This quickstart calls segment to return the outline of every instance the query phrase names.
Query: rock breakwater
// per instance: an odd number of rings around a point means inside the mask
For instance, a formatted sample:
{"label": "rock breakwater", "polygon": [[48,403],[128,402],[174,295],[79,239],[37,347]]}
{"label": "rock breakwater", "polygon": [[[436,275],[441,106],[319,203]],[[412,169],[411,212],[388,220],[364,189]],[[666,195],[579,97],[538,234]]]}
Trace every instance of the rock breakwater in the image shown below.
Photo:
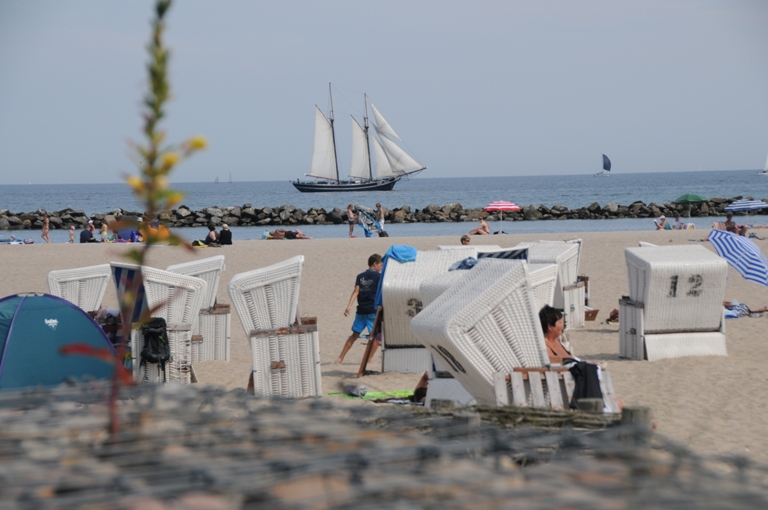
{"label": "rock breakwater", "polygon": [[[289,204],[275,207],[253,207],[250,203],[241,206],[225,207],[212,206],[198,210],[192,210],[185,206],[159,213],[153,220],[159,220],[170,227],[194,227],[227,224],[231,226],[273,226],[324,225],[341,224],[347,221],[346,212],[336,207],[329,211],[323,208],[311,208],[306,211]],[[648,218],[664,215],[672,217],[676,211],[682,216],[689,215],[695,217],[722,216],[727,205],[743,196],[729,198],[713,198],[704,203],[690,205],[645,203],[638,201],[628,205],[619,205],[613,202],[602,206],[596,202],[584,207],[570,209],[561,205],[531,205],[522,207],[520,211],[503,213],[503,221],[521,221],[587,219]],[[91,220],[98,229],[105,221],[108,225],[126,216],[143,217],[144,213],[120,209],[88,215],[83,211],[68,208],[60,211],[47,211],[42,209],[32,212],[13,212],[6,209],[0,211],[0,230],[42,229],[44,215],[49,214],[51,229],[84,228]],[[502,213],[485,211],[481,208],[465,208],[459,203],[442,205],[432,204],[422,209],[416,209],[406,205],[386,210],[385,218],[388,223],[476,222],[482,219],[489,221],[499,221]]]}

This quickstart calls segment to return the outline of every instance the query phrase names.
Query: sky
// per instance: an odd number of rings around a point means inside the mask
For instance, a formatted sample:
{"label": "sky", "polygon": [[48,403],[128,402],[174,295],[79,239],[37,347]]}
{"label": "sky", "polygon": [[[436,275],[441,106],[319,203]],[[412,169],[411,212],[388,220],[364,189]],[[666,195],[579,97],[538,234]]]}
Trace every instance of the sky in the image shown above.
{"label": "sky", "polygon": [[[184,0],[175,2],[168,16],[166,41],[172,52],[170,75],[173,99],[163,126],[172,142],[200,134],[208,139],[209,149],[180,165],[171,178],[178,182],[281,180],[303,176],[310,169],[316,104],[328,113],[328,84],[332,82],[340,167],[348,170],[351,132],[349,115],[362,116],[364,91],[406,143],[408,150],[427,168],[422,177],[449,177],[590,174],[601,170],[603,152],[611,158],[614,173],[763,169],[768,149],[768,1],[646,0],[637,3],[608,0],[467,1],[443,0],[400,1]],[[141,141],[141,99],[145,89],[152,0],[1,0],[0,5],[0,184],[113,183],[135,170],[128,148],[128,140]]]}

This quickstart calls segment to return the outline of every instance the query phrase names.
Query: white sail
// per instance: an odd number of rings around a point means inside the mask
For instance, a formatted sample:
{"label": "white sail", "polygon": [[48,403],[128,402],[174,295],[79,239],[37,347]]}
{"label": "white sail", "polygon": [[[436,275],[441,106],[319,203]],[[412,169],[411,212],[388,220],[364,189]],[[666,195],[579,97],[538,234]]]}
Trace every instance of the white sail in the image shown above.
{"label": "white sail", "polygon": [[764,170],[764,172],[768,172],[768,159],[767,157],[766,164]]}
{"label": "white sail", "polygon": [[[380,136],[380,140],[384,151],[391,167],[394,173],[398,175],[418,170],[421,170],[425,168],[391,140],[384,136]],[[377,133],[381,134],[377,125],[375,126]]]}
{"label": "white sail", "polygon": [[312,177],[336,180],[338,179],[332,126],[330,122],[318,107],[316,107],[316,116],[314,146],[311,169],[308,175]]}
{"label": "white sail", "polygon": [[369,156],[368,152],[367,139],[365,132],[353,116],[352,118],[352,152],[350,172],[349,176],[352,178],[359,178],[367,180],[371,180],[371,172]]}
{"label": "white sail", "polygon": [[378,140],[374,137],[370,137],[371,143],[373,150],[374,158],[376,162],[376,173],[378,178],[383,178],[392,177],[400,173],[395,173],[391,166],[384,150]]}
{"label": "white sail", "polygon": [[398,140],[402,140],[376,108],[373,103],[369,101],[374,116],[376,128],[378,133],[387,137],[394,138]]}

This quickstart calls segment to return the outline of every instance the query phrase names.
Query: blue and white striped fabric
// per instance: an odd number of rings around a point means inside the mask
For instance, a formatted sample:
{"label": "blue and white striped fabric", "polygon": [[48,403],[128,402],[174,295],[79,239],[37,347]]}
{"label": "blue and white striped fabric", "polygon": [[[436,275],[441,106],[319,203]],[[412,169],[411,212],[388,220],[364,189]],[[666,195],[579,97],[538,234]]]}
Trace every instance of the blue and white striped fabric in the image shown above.
{"label": "blue and white striped fabric", "polygon": [[[118,301],[121,303],[125,292],[131,286],[138,273],[138,267],[132,267],[120,264],[112,263],[111,268],[115,282]],[[137,302],[137,306],[135,306],[131,319],[131,324],[138,322],[141,316],[147,309],[147,302],[143,285],[138,289]],[[125,322],[125,316],[121,319]]]}
{"label": "blue and white striped fabric", "polygon": [[742,199],[733,202],[724,208],[724,211],[730,212],[735,211],[747,211],[763,209],[764,208],[768,208],[768,204],[762,201],[754,200]]}
{"label": "blue and white striped fabric", "polygon": [[528,247],[525,248],[509,248],[478,253],[478,259],[491,258],[511,260],[528,260]]}
{"label": "blue and white striped fabric", "polygon": [[759,247],[747,238],[728,231],[714,230],[709,234],[708,239],[714,246],[719,256],[723,257],[732,266],[746,279],[763,285],[768,286],[768,260]]}

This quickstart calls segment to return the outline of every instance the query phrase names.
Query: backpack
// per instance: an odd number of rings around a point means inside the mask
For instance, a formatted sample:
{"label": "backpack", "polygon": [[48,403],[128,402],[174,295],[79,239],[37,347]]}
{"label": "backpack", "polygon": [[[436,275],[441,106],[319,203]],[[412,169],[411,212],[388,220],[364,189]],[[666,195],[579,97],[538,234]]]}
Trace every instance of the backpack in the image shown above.
{"label": "backpack", "polygon": [[144,339],[144,343],[140,355],[142,365],[146,363],[151,363],[159,365],[158,369],[162,369],[163,373],[163,381],[167,382],[165,366],[171,357],[171,354],[165,319],[161,318],[152,318],[140,328]]}

